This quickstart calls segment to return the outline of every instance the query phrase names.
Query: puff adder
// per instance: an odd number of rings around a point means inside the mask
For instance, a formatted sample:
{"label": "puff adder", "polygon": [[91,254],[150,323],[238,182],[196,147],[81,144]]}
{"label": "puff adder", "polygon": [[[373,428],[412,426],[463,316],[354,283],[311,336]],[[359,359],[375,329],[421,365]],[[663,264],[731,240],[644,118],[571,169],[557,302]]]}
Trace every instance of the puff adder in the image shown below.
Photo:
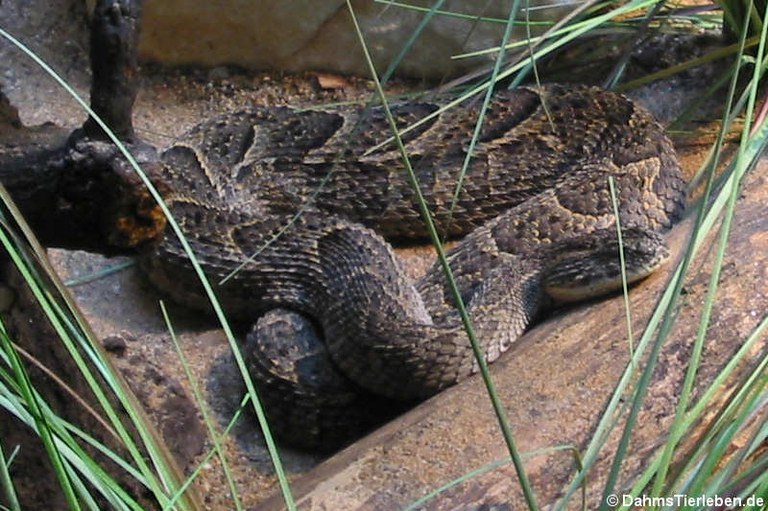
{"label": "puff adder", "polygon": [[[438,265],[416,282],[409,281],[386,239],[417,239],[426,236],[398,153],[392,144],[367,152],[391,136],[382,111],[347,108],[304,112],[276,106],[232,114],[201,124],[162,155],[165,178],[174,190],[168,201],[211,281],[219,282],[247,258],[257,255],[216,291],[230,316],[259,322],[250,334],[247,349],[252,372],[284,434],[303,444],[336,444],[353,422],[365,422],[369,412],[348,412],[350,406],[368,403],[371,395],[397,400],[421,400],[471,375],[478,367]],[[447,255],[489,363],[506,351],[543,307],[554,300],[571,301],[602,294],[621,286],[616,227],[608,180],[614,179],[630,281],[641,279],[669,256],[661,234],[681,215],[684,203],[683,183],[672,145],[649,114],[621,95],[585,86],[547,85],[497,93],[491,103],[452,217],[449,208],[478,110],[473,102],[448,110],[405,135],[405,145],[438,228],[464,239]],[[174,238],[166,235],[142,260],[152,282],[184,304],[195,304],[203,297],[183,250]],[[393,107],[401,129],[439,109],[437,102],[413,102]],[[304,212],[292,221],[298,207]]]}

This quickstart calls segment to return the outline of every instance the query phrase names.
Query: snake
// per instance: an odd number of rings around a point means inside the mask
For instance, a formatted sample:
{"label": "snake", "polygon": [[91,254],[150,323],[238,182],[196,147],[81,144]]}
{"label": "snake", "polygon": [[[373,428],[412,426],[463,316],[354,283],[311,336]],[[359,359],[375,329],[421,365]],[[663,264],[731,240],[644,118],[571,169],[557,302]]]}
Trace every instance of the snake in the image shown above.
{"label": "snake", "polygon": [[[196,126],[151,160],[168,206],[227,315],[244,324],[247,334],[242,352],[277,435],[301,447],[337,447],[369,427],[381,403],[396,409],[428,398],[478,372],[479,364],[465,328],[472,324],[483,360],[490,364],[511,348],[530,324],[552,305],[600,296],[647,277],[668,260],[670,253],[663,234],[684,214],[685,185],[673,145],[650,113],[623,95],[586,85],[544,84],[496,91],[485,109],[472,97],[445,109],[446,99],[412,100],[383,107],[339,106],[305,109],[282,106],[258,107],[217,116]],[[208,308],[207,298],[181,240],[160,226],[156,211],[144,202],[131,219],[109,199],[108,209],[113,241],[142,246],[140,266],[154,286],[182,305]],[[446,254],[446,265],[437,262],[420,279],[409,278],[391,243],[410,243],[430,237],[418,203],[421,198],[440,236],[458,241]],[[94,63],[94,83],[103,88],[117,84],[119,95],[103,90],[91,92],[129,120],[132,103],[129,66],[112,56]],[[110,10],[106,24],[125,24],[126,15]],[[111,70],[122,80],[96,80],[114,60]],[[409,179],[403,153],[407,155],[414,179]],[[393,138],[390,115],[402,140]],[[450,269],[455,288],[448,282],[446,266]]]}
{"label": "snake", "polygon": [[[404,403],[422,400],[478,372],[478,364],[442,266],[437,263],[416,282],[408,277],[389,240],[420,240],[428,235],[383,108],[337,107],[325,110],[299,110],[286,107],[263,107],[221,116],[198,125],[161,154],[162,174],[172,191],[165,199],[228,315],[256,323],[247,336],[246,353],[252,378],[277,411],[273,415],[299,444],[328,444],[344,430],[345,408],[375,396]],[[583,300],[621,288],[620,233],[628,283],[645,278],[668,259],[669,251],[662,235],[681,215],[684,205],[684,184],[672,144],[650,114],[622,95],[587,86],[551,84],[497,92],[488,107],[467,168],[463,168],[479,109],[470,101],[443,111],[439,102],[408,102],[390,107],[399,130],[405,130],[402,141],[434,224],[443,236],[462,239],[445,256],[487,363],[499,359],[542,311],[553,304]],[[204,308],[206,300],[181,242],[166,234],[141,257],[141,266],[154,285],[180,303]],[[351,413],[359,423],[369,412]],[[463,169],[462,186],[456,195],[456,184]]]}

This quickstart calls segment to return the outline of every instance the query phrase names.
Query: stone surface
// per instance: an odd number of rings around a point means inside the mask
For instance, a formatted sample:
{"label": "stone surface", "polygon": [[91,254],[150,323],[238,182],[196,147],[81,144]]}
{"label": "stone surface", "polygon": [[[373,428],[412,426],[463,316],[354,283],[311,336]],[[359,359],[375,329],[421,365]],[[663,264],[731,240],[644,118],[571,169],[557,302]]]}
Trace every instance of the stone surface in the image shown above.
{"label": "stone surface", "polygon": [[[87,97],[89,82],[89,72],[87,48],[87,34],[85,30],[86,14],[85,6],[81,0],[52,1],[48,0],[3,0],[0,4],[0,27],[37,55],[77,91]],[[48,76],[33,60],[4,38],[0,37],[0,86],[14,105],[22,105],[21,120],[27,125],[37,125],[49,120],[51,104],[64,117],[80,122],[85,116],[77,104],[67,98],[67,93]]]}
{"label": "stone surface", "polygon": [[[141,51],[144,58],[171,65],[185,64],[209,66],[232,64],[260,70],[322,70],[369,76],[345,0],[263,0],[251,3],[238,0],[222,0],[215,2],[200,2],[193,0],[146,0]],[[438,79],[489,64],[493,55],[464,59],[452,59],[456,55],[498,47],[513,1],[471,2],[447,0],[441,8],[446,12],[468,15],[464,17],[440,15],[433,18],[398,67],[399,74],[417,78]],[[419,25],[424,12],[370,0],[353,0],[352,4],[379,72],[383,73]],[[558,19],[574,8],[573,3],[532,1],[531,20]],[[526,34],[524,26],[515,29],[513,40],[524,38]],[[421,7],[433,5],[432,0],[419,0],[407,3]],[[521,11],[516,18],[524,21],[525,13]],[[91,7],[96,0],[88,0]]]}

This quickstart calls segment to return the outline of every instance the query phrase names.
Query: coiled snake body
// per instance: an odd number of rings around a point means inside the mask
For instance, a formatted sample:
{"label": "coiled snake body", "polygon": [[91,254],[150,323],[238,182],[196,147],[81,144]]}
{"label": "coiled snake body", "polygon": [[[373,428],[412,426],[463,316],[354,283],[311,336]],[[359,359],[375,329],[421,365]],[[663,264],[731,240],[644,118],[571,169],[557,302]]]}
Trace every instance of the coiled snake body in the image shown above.
{"label": "coiled snake body", "polygon": [[[228,313],[249,320],[261,319],[251,334],[248,349],[256,385],[273,391],[266,401],[293,401],[293,411],[274,411],[272,416],[288,423],[283,431],[306,444],[331,442],[346,407],[368,393],[399,400],[424,399],[474,373],[477,364],[438,265],[417,282],[408,280],[385,238],[422,238],[426,236],[403,167],[382,111],[342,108],[331,111],[298,111],[287,108],[265,108],[223,117],[200,125],[162,155],[166,177],[174,190],[168,201],[212,283],[221,281],[246,259],[259,253],[216,291]],[[447,110],[403,135],[407,150],[438,228],[454,236],[467,235],[447,256],[489,363],[509,348],[543,306],[553,300],[575,300],[604,293],[620,286],[616,226],[608,179],[614,180],[630,281],[640,279],[655,269],[668,255],[660,234],[680,216],[684,205],[683,183],[672,145],[650,115],[623,96],[589,87],[549,85],[498,93],[492,101],[453,212],[451,203],[479,108],[472,103]],[[202,295],[184,252],[173,236],[165,236],[142,261],[154,283],[183,303],[199,302]],[[406,103],[393,109],[401,129],[438,110],[437,103]]]}

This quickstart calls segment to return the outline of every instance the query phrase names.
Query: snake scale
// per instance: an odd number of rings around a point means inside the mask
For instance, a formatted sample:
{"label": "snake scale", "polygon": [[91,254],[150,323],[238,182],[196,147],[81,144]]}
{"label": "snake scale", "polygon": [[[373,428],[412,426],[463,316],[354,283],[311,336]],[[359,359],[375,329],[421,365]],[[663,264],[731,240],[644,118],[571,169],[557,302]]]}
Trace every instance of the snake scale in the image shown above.
{"label": "snake scale", "polygon": [[[246,347],[256,387],[267,389],[267,403],[291,401],[296,408],[271,413],[298,444],[334,443],[350,406],[362,401],[357,392],[399,400],[421,400],[473,374],[478,368],[439,264],[415,283],[407,278],[387,239],[423,239],[426,234],[383,111],[341,107],[330,110],[298,110],[274,106],[226,115],[197,126],[162,154],[163,177],[173,190],[167,200],[211,282],[220,282],[249,258],[253,258],[216,290],[227,312],[237,318],[258,321]],[[661,233],[680,217],[684,206],[684,184],[671,142],[651,116],[624,96],[590,87],[555,84],[496,93],[490,105],[457,202],[451,211],[455,187],[479,109],[472,101],[438,114],[404,135],[405,146],[438,229],[453,236],[465,236],[447,256],[488,362],[496,360],[516,340],[539,311],[553,301],[571,301],[599,295],[620,287],[617,233],[608,179],[614,180],[630,282],[647,276],[669,256]],[[167,235],[144,256],[141,263],[155,285],[183,304],[202,305],[203,295],[179,241]],[[438,111],[439,103],[409,102],[392,107],[400,130]]]}

